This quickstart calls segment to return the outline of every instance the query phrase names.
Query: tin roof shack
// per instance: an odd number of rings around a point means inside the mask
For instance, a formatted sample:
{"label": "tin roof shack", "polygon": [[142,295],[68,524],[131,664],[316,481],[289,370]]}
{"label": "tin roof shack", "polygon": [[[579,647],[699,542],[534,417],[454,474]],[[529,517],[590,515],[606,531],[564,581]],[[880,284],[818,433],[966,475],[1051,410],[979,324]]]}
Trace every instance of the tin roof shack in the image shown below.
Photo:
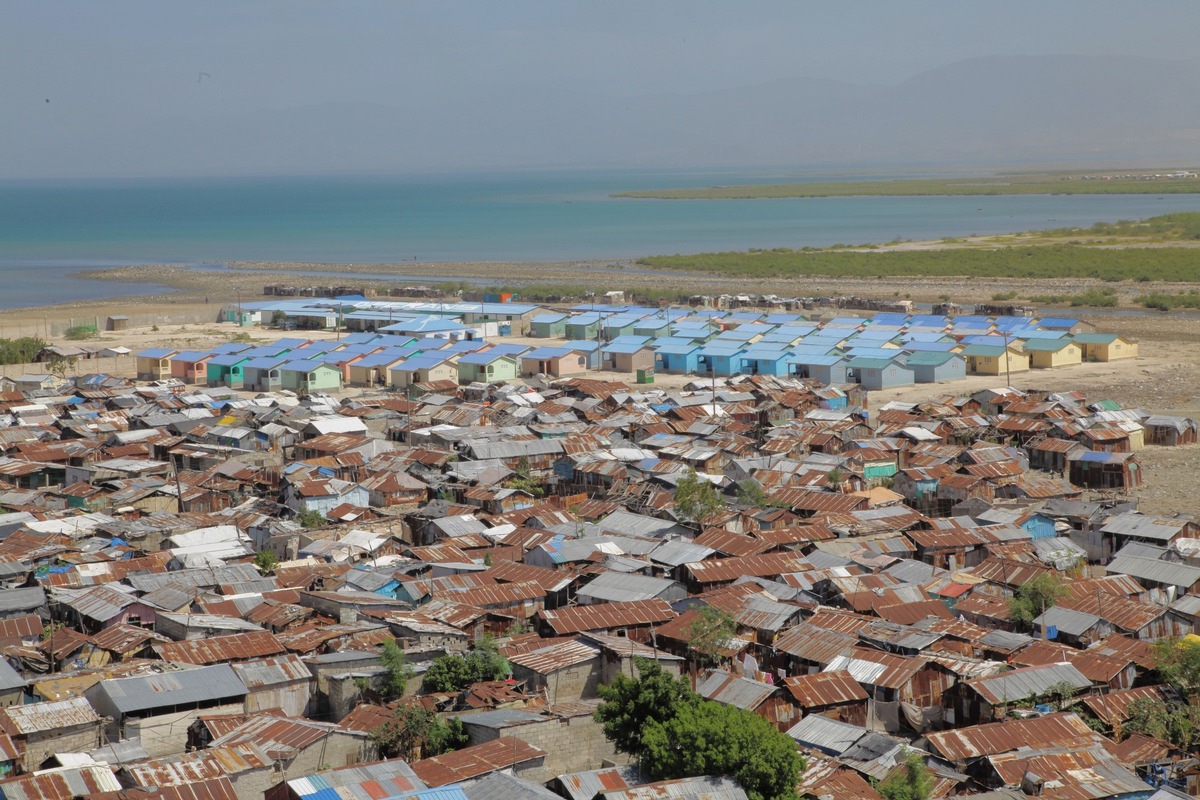
{"label": "tin roof shack", "polygon": [[134,594],[117,590],[108,586],[98,586],[83,591],[57,590],[55,600],[59,610],[59,618],[70,623],[73,628],[88,633],[96,633],[122,623],[152,626],[158,609],[140,601]]}
{"label": "tin roof shack", "polygon": [[1059,712],[1036,717],[970,726],[928,734],[926,738],[927,747],[933,754],[959,766],[969,766],[988,756],[1010,752],[1029,747],[1033,744],[1046,747],[1088,746],[1105,742],[1105,738],[1090,728],[1082,718],[1074,713]]}
{"label": "tin roof shack", "polygon": [[658,578],[636,574],[624,574],[606,571],[575,591],[578,604],[586,606],[616,602],[630,602],[657,599],[671,603],[687,598],[687,590],[681,583],[665,578]]}
{"label": "tin roof shack", "polygon": [[7,660],[0,659],[0,707],[5,707],[23,704],[28,683],[19,673],[10,666]]}
{"label": "tin roof shack", "polygon": [[191,669],[175,669],[156,674],[104,680],[86,690],[85,697],[98,712],[111,719],[107,736],[112,740],[140,737],[148,752],[154,757],[182,753],[186,750],[188,727],[204,711],[211,713],[238,713],[243,712],[247,690],[228,664]]}
{"label": "tin roof shack", "polygon": [[1070,691],[1067,698],[1092,693],[1092,682],[1070,663],[1057,663],[1016,669],[991,676],[960,682],[945,694],[946,711],[945,719],[953,724],[974,725],[999,719],[1011,708],[1031,706],[1035,703],[1056,699],[1060,691]]}
{"label": "tin roof shack", "polygon": [[[517,777],[541,774],[544,770],[547,752],[518,739],[504,737],[494,741],[469,746],[463,749],[414,762],[411,766],[418,777],[430,787],[444,787],[504,770]],[[443,791],[439,793],[428,793],[429,800],[457,800],[456,796]],[[423,797],[423,793],[417,793],[415,800]]]}
{"label": "tin roof shack", "polygon": [[596,689],[600,682],[603,669],[603,661],[600,648],[592,642],[576,639],[508,657],[514,679],[525,682],[531,692],[544,694],[550,706],[597,697]]}
{"label": "tin roof shack", "polygon": [[848,656],[838,656],[828,666],[829,671],[846,670],[866,690],[870,698],[868,705],[868,716],[881,723],[888,732],[896,733],[903,729],[911,729],[921,732],[941,717],[941,706],[945,692],[957,681],[957,676],[949,669],[938,662],[920,657],[902,656],[862,647],[855,647]]}
{"label": "tin roof shack", "polygon": [[1081,487],[1100,490],[1126,490],[1139,488],[1142,484],[1142,469],[1138,457],[1133,453],[1113,453],[1084,450],[1068,454],[1068,479],[1071,483]]}
{"label": "tin roof shack", "polygon": [[697,685],[696,692],[704,698],[753,712],[763,717],[782,732],[788,730],[800,717],[799,709],[791,701],[791,695],[781,687],[720,670],[714,670]]}
{"label": "tin roof shack", "polygon": [[845,669],[818,673],[785,677],[785,687],[804,716],[818,715],[860,726],[867,724],[869,694]]}
{"label": "tin roof shack", "polygon": [[1169,604],[1186,595],[1200,595],[1200,568],[1181,563],[1128,555],[1116,555],[1107,567],[1109,574],[1123,574],[1134,578],[1143,586],[1149,589],[1152,602],[1160,604]]}
{"label": "tin roof shack", "polygon": [[59,752],[85,752],[101,745],[101,720],[87,700],[80,696],[64,700],[9,707],[0,709],[0,732],[8,736],[19,754],[17,762],[22,771],[30,772],[40,769],[47,759]]}
{"label": "tin roof shack", "polygon": [[[55,767],[13,779],[0,785],[0,795],[7,800],[74,800],[78,798],[103,797],[125,798],[122,785],[107,764],[86,763],[78,766]],[[164,793],[154,795],[161,800],[175,800],[179,796],[172,797]]]}
{"label": "tin roof shack", "polygon": [[581,634],[584,640],[599,647],[602,652],[602,666],[601,683],[608,684],[619,674],[636,679],[641,675],[637,665],[637,659],[645,659],[655,663],[667,673],[673,675],[681,674],[684,659],[679,656],[642,644],[621,636],[595,633]]}
{"label": "tin roof shack", "polygon": [[602,603],[597,605],[554,609],[544,609],[535,614],[535,627],[545,636],[567,636],[589,632],[603,632],[623,636],[640,643],[648,642],[656,625],[661,625],[679,616],[666,601],[659,599],[637,601]]}
{"label": "tin roof shack", "polygon": [[[370,748],[367,732],[348,730],[336,725],[301,719],[280,718],[274,715],[259,715],[248,718],[209,743],[209,748],[236,747],[242,745],[253,745],[265,752],[285,775],[317,771],[331,764],[350,764],[359,761]],[[276,775],[269,775],[267,784],[258,786],[242,782],[239,786],[239,797],[260,796],[276,782]]]}
{"label": "tin roof shack", "polygon": [[305,664],[296,655],[288,654],[276,657],[235,663],[230,665],[237,677],[246,688],[245,709],[246,713],[255,713],[273,709],[281,709],[287,716],[300,717],[310,714],[315,701],[315,679]]}
{"label": "tin roof shack", "polygon": [[7,588],[0,592],[0,620],[15,619],[33,615],[45,620],[50,619],[49,610],[45,591],[40,585],[26,588]]}
{"label": "tin roof shack", "polygon": [[592,716],[598,704],[596,700],[563,705],[544,714],[536,714],[525,710],[507,709],[463,714],[457,717],[463,724],[472,745],[499,740],[508,743],[515,739],[544,753],[545,761],[540,768],[522,772],[521,777],[538,781],[544,781],[565,773],[596,769],[604,765],[624,760],[604,736],[602,727]]}
{"label": "tin roof shack", "polygon": [[387,761],[354,765],[288,779],[271,787],[263,795],[265,800],[325,800],[335,798],[384,797],[403,796],[426,788],[424,782],[419,779],[408,763],[398,758]]}
{"label": "tin roof shack", "polygon": [[1144,432],[1144,442],[1148,445],[1173,446],[1185,444],[1195,444],[1198,440],[1198,430],[1197,423],[1190,418],[1174,416],[1158,415],[1151,415],[1142,421]]}

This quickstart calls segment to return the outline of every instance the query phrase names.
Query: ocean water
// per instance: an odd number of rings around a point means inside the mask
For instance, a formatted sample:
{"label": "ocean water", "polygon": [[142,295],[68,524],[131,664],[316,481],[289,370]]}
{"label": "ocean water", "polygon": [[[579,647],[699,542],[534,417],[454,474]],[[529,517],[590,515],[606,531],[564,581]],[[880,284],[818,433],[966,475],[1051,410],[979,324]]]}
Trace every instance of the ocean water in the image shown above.
{"label": "ocean water", "polygon": [[[1089,224],[1200,209],[1200,197],[1171,195],[805,198],[772,200],[672,201],[611,198],[610,193],[627,190],[803,180],[805,173],[595,172],[339,178],[329,177],[0,182],[0,308],[161,291],[161,287],[80,280],[71,275],[87,268],[139,263],[209,263],[250,260],[361,263],[484,261],[566,261],[751,248],[820,246],[999,233]],[[810,179],[829,180],[834,176],[812,173]],[[848,179],[869,179],[874,175],[844,175]]]}

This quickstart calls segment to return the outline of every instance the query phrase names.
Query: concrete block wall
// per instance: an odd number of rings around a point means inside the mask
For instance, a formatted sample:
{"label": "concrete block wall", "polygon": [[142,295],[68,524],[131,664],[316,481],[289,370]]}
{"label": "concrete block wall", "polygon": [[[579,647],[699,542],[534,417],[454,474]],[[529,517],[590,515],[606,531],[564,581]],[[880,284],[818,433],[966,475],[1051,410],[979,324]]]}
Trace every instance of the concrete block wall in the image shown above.
{"label": "concrete block wall", "polygon": [[[617,752],[612,744],[605,738],[602,726],[588,714],[566,718],[551,718],[546,721],[516,725],[499,730],[467,725],[471,744],[478,744],[504,736],[511,736],[547,752],[543,765],[520,772],[521,777],[538,782],[543,782],[564,773],[598,769],[609,763],[624,764],[629,762],[628,757]],[[469,717],[463,720],[469,724]]]}

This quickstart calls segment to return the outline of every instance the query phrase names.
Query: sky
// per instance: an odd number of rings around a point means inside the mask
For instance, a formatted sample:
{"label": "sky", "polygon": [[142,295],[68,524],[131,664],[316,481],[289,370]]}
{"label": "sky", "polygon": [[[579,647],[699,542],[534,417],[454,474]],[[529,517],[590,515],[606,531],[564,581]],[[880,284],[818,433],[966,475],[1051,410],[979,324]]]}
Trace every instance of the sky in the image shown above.
{"label": "sky", "polygon": [[[408,112],[427,128],[412,151],[428,150],[430,164],[528,165],[539,136],[552,137],[555,109],[571,110],[570,98],[604,98],[606,102],[660,96],[692,96],[802,78],[872,86],[892,86],[929,71],[979,56],[1068,55],[1195,59],[1200,6],[1192,0],[1055,0],[893,0],[746,2],[695,0],[532,0],[467,2],[406,0],[315,2],[308,0],[175,2],[122,0],[45,2],[0,1],[0,178],[111,174],[238,173],[262,160],[266,171],[302,168],[307,158],[326,170],[368,168],[383,138],[355,142],[340,154],[320,153],[316,138],[293,137],[288,126],[330,130],[322,116],[348,115],[366,125],[405,127]],[[500,118],[513,106],[534,114],[538,130],[520,130]],[[551,148],[558,162],[587,154]],[[224,131],[231,133],[221,149],[204,144]],[[472,119],[463,111],[473,105],[488,113],[487,119]],[[488,141],[490,121],[502,129]]]}

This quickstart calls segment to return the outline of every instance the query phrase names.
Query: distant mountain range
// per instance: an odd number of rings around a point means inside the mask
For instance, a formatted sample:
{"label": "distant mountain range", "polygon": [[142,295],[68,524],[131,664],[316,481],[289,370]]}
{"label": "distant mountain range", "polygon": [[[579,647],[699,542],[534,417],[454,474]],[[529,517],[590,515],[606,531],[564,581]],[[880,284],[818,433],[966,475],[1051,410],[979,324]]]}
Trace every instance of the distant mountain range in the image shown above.
{"label": "distant mountain range", "polygon": [[[107,174],[285,173],[584,167],[684,167],[777,165],[1081,163],[1193,164],[1200,160],[1200,59],[1180,61],[1125,57],[1046,56],[973,58],[926,72],[895,85],[860,85],[808,79],[788,79],[736,89],[685,95],[608,96],[532,87],[480,87],[413,108],[381,98],[377,104],[322,104],[241,116],[151,120],[120,130],[64,129],[45,132],[50,142],[70,153],[69,163],[102,163]],[[45,139],[27,153],[31,159],[43,155]]]}

